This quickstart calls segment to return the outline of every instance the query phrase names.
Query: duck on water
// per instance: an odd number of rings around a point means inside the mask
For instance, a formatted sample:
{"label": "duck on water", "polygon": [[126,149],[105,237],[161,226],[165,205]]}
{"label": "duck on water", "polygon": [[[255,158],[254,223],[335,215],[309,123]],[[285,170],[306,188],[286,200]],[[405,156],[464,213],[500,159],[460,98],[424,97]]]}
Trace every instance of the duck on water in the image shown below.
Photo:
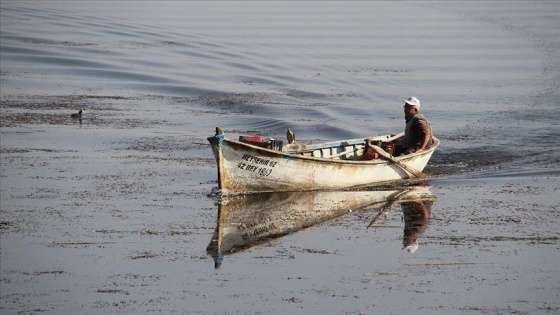
{"label": "duck on water", "polygon": [[82,116],[83,111],[81,110],[80,109],[78,113],[75,113],[71,114],[71,118],[81,118]]}

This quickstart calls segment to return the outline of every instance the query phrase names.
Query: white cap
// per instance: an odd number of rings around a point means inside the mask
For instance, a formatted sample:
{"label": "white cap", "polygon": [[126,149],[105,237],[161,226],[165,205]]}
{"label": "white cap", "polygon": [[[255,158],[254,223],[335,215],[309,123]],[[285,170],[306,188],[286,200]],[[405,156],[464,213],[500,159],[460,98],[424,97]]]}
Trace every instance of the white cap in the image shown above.
{"label": "white cap", "polygon": [[418,109],[420,109],[420,101],[415,97],[412,96],[405,100],[404,99],[405,105],[408,105],[416,107]]}
{"label": "white cap", "polygon": [[416,240],[414,243],[407,246],[405,246],[405,248],[409,253],[413,253],[417,250],[419,246],[418,247],[418,243]]}

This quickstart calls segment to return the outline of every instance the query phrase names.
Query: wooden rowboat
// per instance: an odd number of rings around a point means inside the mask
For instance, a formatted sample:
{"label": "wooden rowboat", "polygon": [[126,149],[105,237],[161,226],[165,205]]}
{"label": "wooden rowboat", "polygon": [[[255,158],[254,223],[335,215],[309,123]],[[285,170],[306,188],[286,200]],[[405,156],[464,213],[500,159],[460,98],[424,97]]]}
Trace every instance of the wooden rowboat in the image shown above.
{"label": "wooden rowboat", "polygon": [[[432,155],[439,145],[440,141],[434,137],[434,144],[428,149],[418,153],[395,157],[383,151],[381,158],[363,161],[359,160],[367,147],[363,138],[334,141],[325,143],[302,145],[289,144],[282,147],[277,140],[269,139],[265,142],[249,141],[227,139],[220,128],[216,128],[216,134],[208,138],[217,162],[219,190],[223,194],[240,194],[262,192],[330,190],[343,189],[411,178],[424,169]],[[368,137],[372,142],[398,145],[402,141],[403,133],[396,135],[387,135]],[[263,143],[268,143],[270,148],[261,147]]]}
{"label": "wooden rowboat", "polygon": [[207,254],[213,257],[216,268],[220,267],[225,255],[236,253],[312,226],[357,211],[379,211],[368,227],[376,224],[396,204],[426,200],[433,200],[437,199],[426,186],[412,186],[399,189],[378,190],[370,191],[324,191],[261,193],[221,197],[218,207],[218,212],[216,228],[211,240],[207,247]]}

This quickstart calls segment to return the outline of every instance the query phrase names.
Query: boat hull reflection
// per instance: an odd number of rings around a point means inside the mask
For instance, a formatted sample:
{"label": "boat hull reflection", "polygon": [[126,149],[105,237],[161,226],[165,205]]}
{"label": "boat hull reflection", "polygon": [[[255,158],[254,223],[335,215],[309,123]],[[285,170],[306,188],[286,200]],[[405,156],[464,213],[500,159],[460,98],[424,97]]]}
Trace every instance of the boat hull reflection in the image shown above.
{"label": "boat hull reflection", "polygon": [[422,199],[428,199],[433,197],[428,187],[414,186],[403,189],[367,191],[329,191],[264,193],[224,197],[219,201],[217,224],[215,232],[210,243],[207,248],[207,253],[214,258],[216,269],[220,266],[225,255],[241,251],[277,238],[341,216],[353,211],[366,209],[371,210],[387,208],[397,203]]}

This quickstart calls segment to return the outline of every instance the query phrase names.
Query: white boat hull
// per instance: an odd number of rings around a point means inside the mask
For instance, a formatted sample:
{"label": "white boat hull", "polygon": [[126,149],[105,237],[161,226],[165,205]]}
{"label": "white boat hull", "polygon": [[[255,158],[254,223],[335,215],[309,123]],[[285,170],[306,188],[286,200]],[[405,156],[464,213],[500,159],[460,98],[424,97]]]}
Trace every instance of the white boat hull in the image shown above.
{"label": "white boat hull", "polygon": [[[236,194],[262,192],[288,191],[335,190],[411,178],[410,174],[401,167],[390,161],[383,159],[376,159],[367,161],[351,160],[363,154],[363,139],[353,139],[321,144],[310,145],[305,152],[284,152],[267,149],[239,141],[214,136],[209,138],[218,166],[218,175],[219,187],[222,194]],[[424,169],[436,148],[439,144],[439,140],[435,139],[434,145],[428,150],[418,153],[395,158],[408,166],[420,171]],[[391,138],[387,135],[374,137],[381,140]],[[346,151],[352,152],[336,157],[330,158]]]}

